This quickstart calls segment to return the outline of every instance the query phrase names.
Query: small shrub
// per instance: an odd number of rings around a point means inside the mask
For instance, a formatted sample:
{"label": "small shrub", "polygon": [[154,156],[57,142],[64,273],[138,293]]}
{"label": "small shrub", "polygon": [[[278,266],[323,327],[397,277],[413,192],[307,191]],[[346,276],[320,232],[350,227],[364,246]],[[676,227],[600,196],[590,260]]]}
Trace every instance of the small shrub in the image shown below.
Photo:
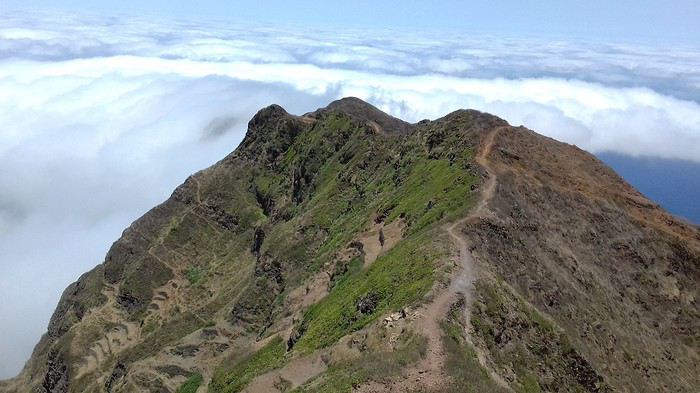
{"label": "small shrub", "polygon": [[185,275],[189,282],[193,285],[197,283],[201,278],[201,271],[196,267],[192,267],[185,272]]}

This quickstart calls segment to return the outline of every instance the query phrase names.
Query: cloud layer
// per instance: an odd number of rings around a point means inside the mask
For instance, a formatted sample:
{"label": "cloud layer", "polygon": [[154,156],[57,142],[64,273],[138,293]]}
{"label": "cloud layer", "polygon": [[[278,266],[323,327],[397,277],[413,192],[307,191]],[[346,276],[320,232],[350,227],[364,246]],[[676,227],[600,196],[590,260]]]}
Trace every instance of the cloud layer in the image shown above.
{"label": "cloud layer", "polygon": [[17,372],[40,336],[64,286],[101,261],[109,245],[130,222],[163,199],[188,175],[211,164],[234,149],[243,136],[248,119],[262,106],[277,102],[296,114],[310,111],[344,95],[359,96],[409,121],[438,117],[458,108],[478,108],[589,150],[700,161],[700,50],[689,48],[659,48],[603,43],[547,42],[533,39],[356,31],[334,32],[319,30],[67,15],[0,13],[0,266],[4,273],[0,279],[1,313],[5,319],[0,325],[0,378]]}

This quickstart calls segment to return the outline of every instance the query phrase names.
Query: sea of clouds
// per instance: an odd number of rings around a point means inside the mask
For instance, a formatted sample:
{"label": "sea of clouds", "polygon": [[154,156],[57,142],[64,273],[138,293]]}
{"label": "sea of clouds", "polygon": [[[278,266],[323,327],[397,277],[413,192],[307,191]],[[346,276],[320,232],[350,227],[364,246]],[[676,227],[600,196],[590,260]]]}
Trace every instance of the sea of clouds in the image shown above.
{"label": "sea of clouds", "polygon": [[614,43],[590,43],[446,33],[423,34],[397,31],[335,31],[296,27],[284,28],[220,22],[191,22],[88,15],[23,13],[0,11],[0,272],[0,379],[18,373],[44,329],[64,287],[102,260],[107,249],[129,223],[162,200],[190,174],[217,161],[234,149],[243,137],[248,119],[260,108],[277,102],[293,113],[306,113],[342,96],[358,96],[399,117],[412,121],[439,117],[459,108],[473,108],[497,114],[515,125],[523,125],[590,151],[700,161],[700,48],[655,47]]}

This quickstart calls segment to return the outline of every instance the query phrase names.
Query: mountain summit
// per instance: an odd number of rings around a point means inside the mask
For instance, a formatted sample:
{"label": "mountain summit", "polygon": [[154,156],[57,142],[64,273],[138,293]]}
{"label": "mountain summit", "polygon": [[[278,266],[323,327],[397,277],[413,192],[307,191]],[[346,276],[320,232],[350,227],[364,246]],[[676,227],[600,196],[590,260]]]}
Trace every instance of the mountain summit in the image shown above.
{"label": "mountain summit", "polygon": [[242,144],[222,161],[188,178],[169,199],[134,222],[112,246],[103,262],[66,289],[45,333],[20,375],[0,384],[3,392],[581,392],[693,392],[700,386],[700,230],[664,212],[589,153],[478,111],[459,110],[437,120],[408,124],[356,98],[346,98],[298,117],[273,104],[254,115]]}

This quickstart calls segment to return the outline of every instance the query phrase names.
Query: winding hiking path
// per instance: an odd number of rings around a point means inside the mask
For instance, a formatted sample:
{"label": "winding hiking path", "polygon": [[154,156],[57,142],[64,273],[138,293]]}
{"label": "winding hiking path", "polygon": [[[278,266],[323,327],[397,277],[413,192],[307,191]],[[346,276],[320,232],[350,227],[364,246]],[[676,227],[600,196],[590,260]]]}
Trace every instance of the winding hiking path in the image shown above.
{"label": "winding hiking path", "polygon": [[[488,215],[488,205],[496,191],[497,178],[490,165],[489,156],[494,146],[497,133],[505,127],[499,127],[492,130],[483,138],[480,149],[474,160],[486,170],[487,178],[482,187],[477,204],[466,217],[450,224],[445,229],[459,251],[459,269],[454,273],[450,285],[439,293],[433,301],[420,310],[415,323],[416,330],[421,332],[427,339],[426,355],[416,366],[408,371],[401,382],[388,385],[370,382],[353,390],[358,393],[391,392],[402,392],[412,388],[425,388],[430,389],[442,387],[448,377],[444,370],[446,355],[443,345],[441,322],[448,313],[451,306],[458,300],[458,296],[463,295],[466,299],[466,326],[470,326],[469,322],[470,309],[473,298],[472,294],[475,277],[475,265],[466,239],[459,229],[466,223]],[[299,386],[324,370],[326,366],[320,360],[319,355],[316,354],[295,360],[286,367],[257,377],[244,391],[254,393],[279,391],[276,386],[279,381],[285,380],[293,387]],[[492,378],[506,389],[511,390],[506,382],[493,372],[488,371]],[[478,359],[484,369],[488,370],[485,355],[475,347]]]}
{"label": "winding hiking path", "polygon": [[[497,175],[490,165],[489,156],[494,146],[496,134],[501,130],[509,127],[497,127],[485,137],[483,146],[475,160],[486,170],[488,177],[482,189],[480,198],[475,208],[464,218],[451,224],[446,230],[459,249],[459,258],[462,270],[459,275],[453,279],[449,290],[444,292],[448,295],[453,296],[460,293],[464,296],[466,305],[464,312],[466,330],[465,338],[475,351],[478,362],[494,381],[508,391],[512,391],[508,383],[488,366],[485,352],[474,344],[470,334],[471,324],[470,318],[471,314],[471,306],[473,302],[473,286],[476,276],[475,264],[471,253],[468,248],[468,242],[459,229],[468,222],[485,217],[488,213],[488,205],[495,193],[497,184]],[[443,316],[450,310],[445,310]],[[447,303],[448,309],[451,303]]]}
{"label": "winding hiking path", "polygon": [[[420,317],[416,322],[416,327],[425,334],[427,341],[427,349],[425,358],[419,363],[416,369],[409,372],[406,379],[411,384],[415,384],[428,388],[435,388],[441,386],[447,377],[444,371],[445,354],[442,341],[442,330],[440,324],[448,313],[450,306],[456,302],[460,294],[464,296],[466,301],[465,315],[469,326],[470,307],[473,300],[473,283],[475,279],[475,266],[471,253],[469,252],[467,239],[461,234],[460,229],[464,224],[487,215],[487,207],[496,190],[497,180],[495,173],[490,166],[489,157],[495,142],[496,135],[504,127],[500,127],[493,130],[483,139],[480,150],[474,160],[486,170],[488,176],[481,190],[479,200],[475,208],[465,217],[449,225],[446,230],[460,252],[458,257],[460,270],[454,275],[449,287],[440,293],[422,312]],[[485,367],[485,358],[482,354],[477,356],[481,364]],[[500,384],[498,376],[492,375]]]}
{"label": "winding hiking path", "polygon": [[197,175],[193,175],[192,177],[191,175],[192,180],[195,182],[196,186],[196,202],[197,204],[201,204],[202,203],[201,192],[201,185],[197,177]]}
{"label": "winding hiking path", "polygon": [[493,147],[496,135],[502,127],[499,127],[490,132],[484,139],[483,146],[474,160],[486,170],[488,177],[482,188],[479,200],[475,208],[471,210],[467,216],[453,223],[447,227],[447,231],[454,243],[458,246],[459,252],[459,259],[462,271],[458,277],[452,281],[450,288],[445,294],[463,293],[467,301],[467,306],[471,305],[471,291],[475,277],[474,262],[471,254],[468,249],[468,244],[466,238],[460,233],[459,228],[469,221],[473,221],[486,215],[487,210],[487,206],[495,193],[497,182],[497,178],[494,171],[490,168],[490,163],[488,159]]}

